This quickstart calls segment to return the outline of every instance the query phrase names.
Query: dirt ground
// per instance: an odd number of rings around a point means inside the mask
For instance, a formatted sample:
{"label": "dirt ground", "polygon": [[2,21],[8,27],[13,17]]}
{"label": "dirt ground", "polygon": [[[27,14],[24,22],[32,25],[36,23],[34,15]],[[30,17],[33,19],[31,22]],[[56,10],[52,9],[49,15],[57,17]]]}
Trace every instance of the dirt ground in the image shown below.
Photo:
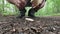
{"label": "dirt ground", "polygon": [[0,34],[60,34],[60,16],[56,16],[52,17],[54,16],[46,17],[42,17],[34,18],[34,21],[30,21],[23,19],[25,18],[21,19],[17,18],[14,16],[7,16],[3,17],[5,16],[0,16]]}

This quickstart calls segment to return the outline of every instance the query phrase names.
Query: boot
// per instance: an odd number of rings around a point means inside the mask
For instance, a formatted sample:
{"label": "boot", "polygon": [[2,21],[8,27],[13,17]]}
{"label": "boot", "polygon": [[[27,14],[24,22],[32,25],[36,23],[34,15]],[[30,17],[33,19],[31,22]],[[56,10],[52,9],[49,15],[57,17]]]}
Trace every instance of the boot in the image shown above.
{"label": "boot", "polygon": [[25,16],[26,10],[24,9],[20,9],[20,16],[19,14],[18,18],[23,18]]}
{"label": "boot", "polygon": [[32,8],[31,8],[28,13],[28,16],[31,17],[35,17],[35,15],[34,15],[36,11]]}

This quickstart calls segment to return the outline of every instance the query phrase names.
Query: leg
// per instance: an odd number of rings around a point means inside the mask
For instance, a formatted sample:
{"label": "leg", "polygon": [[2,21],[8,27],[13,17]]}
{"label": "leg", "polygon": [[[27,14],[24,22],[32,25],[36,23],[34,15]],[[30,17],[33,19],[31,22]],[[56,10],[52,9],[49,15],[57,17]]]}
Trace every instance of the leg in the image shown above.
{"label": "leg", "polygon": [[31,8],[28,13],[28,16],[32,17],[36,17],[34,16],[35,12],[36,12],[40,9],[44,7],[45,3],[45,1],[43,1],[43,2],[34,8]]}
{"label": "leg", "polygon": [[30,1],[32,0],[27,0],[27,2],[26,6],[29,7],[32,5]]}
{"label": "leg", "polygon": [[34,16],[35,12],[36,12],[43,7],[39,6],[38,7],[32,8],[29,10],[28,15],[30,17],[35,17],[35,14]]}
{"label": "leg", "polygon": [[25,8],[23,9],[19,9],[20,13],[21,14],[17,17],[19,18],[23,18],[24,17],[26,12]]}
{"label": "leg", "polygon": [[35,17],[35,14],[34,16],[35,12],[38,12],[33,8],[31,8],[28,13],[28,16],[31,17]]}

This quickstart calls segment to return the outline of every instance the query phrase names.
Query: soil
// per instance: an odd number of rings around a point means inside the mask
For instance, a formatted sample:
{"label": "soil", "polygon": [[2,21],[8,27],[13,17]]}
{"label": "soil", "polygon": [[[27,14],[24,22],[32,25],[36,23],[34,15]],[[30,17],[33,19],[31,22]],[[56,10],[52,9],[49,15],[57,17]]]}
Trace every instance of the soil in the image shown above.
{"label": "soil", "polygon": [[60,16],[56,16],[44,17],[40,17],[34,18],[33,17],[34,21],[30,21],[26,20],[23,18],[17,18],[14,16],[0,16],[0,34],[60,34]]}

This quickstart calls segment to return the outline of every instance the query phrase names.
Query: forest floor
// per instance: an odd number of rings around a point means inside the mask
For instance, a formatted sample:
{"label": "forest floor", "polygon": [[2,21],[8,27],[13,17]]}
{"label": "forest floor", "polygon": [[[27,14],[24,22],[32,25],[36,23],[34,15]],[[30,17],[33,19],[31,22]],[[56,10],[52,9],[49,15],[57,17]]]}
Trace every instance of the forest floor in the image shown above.
{"label": "forest floor", "polygon": [[34,18],[34,21],[30,21],[26,20],[23,18],[24,19],[19,19],[14,16],[0,16],[0,34],[60,34],[60,16],[54,16],[46,17],[42,17]]}

